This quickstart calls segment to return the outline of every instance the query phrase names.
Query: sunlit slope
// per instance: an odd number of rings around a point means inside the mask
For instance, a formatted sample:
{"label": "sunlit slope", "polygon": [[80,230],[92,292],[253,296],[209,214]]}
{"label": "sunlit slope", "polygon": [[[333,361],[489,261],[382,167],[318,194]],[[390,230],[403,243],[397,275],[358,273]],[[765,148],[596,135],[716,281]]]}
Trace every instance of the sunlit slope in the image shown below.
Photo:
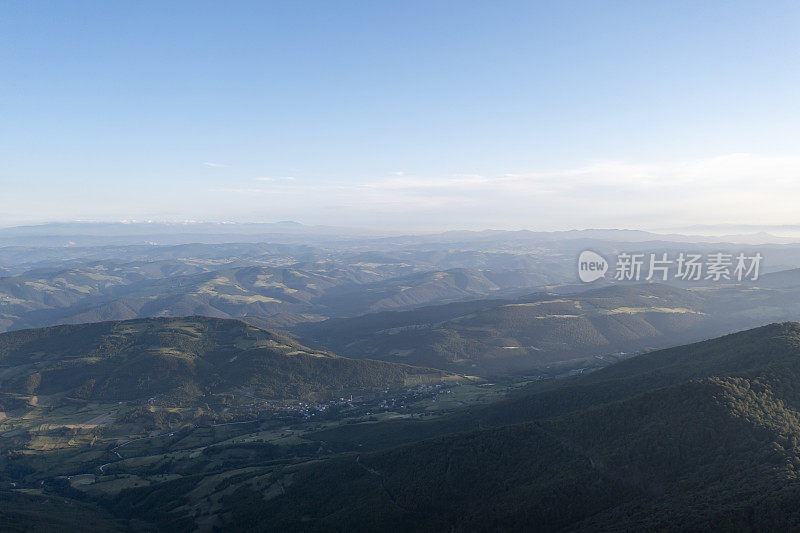
{"label": "sunlit slope", "polygon": [[[495,295],[516,294],[548,282],[551,278],[534,269],[493,271],[461,268],[429,271],[433,266],[408,264],[396,261],[392,263],[362,262],[344,264],[324,261],[295,264],[291,266],[229,266],[212,260],[186,259],[148,263],[140,262],[122,264],[106,261],[75,265],[68,268],[32,270],[16,276],[0,278],[0,331],[54,325],[164,316],[202,315],[223,318],[253,317],[258,320],[273,317],[272,323],[279,324],[288,315],[295,317],[288,322],[314,320],[332,316],[347,316],[388,309],[406,309],[436,303]],[[419,269],[429,270],[411,275],[401,275]]]}
{"label": "sunlit slope", "polygon": [[271,399],[311,399],[331,396],[341,392],[383,388],[417,382],[434,381],[446,377],[443,372],[375,361],[357,361],[311,350],[283,337],[236,320],[188,317],[184,318],[159,318],[63,326],[12,332],[0,335],[0,364],[2,368],[2,392],[6,395],[44,396],[55,395],[93,400],[129,400],[153,397],[178,403],[195,402],[207,395],[245,389],[254,396]]}
{"label": "sunlit slope", "polygon": [[614,286],[570,295],[540,294],[518,300],[452,305],[447,307],[427,308],[402,313],[375,315],[298,326],[296,330],[302,340],[354,357],[360,356],[451,369],[471,369],[475,372],[526,371],[546,364],[574,359],[583,359],[673,345],[713,335],[717,330],[710,317],[711,310],[707,300],[691,291],[655,284],[644,284],[632,286]]}

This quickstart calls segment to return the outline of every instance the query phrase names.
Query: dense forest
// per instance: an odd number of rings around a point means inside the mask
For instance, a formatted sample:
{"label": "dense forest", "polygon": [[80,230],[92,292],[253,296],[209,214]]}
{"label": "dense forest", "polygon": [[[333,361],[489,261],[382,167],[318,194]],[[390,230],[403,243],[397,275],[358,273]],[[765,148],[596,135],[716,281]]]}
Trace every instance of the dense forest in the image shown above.
{"label": "dense forest", "polygon": [[[88,513],[102,530],[135,527],[177,531],[219,527],[229,531],[350,531],[354,530],[487,531],[531,529],[547,531],[611,531],[623,529],[684,530],[792,530],[800,525],[796,504],[800,488],[800,324],[783,322],[698,343],[645,354],[585,375],[534,382],[513,391],[504,400],[460,408],[440,416],[362,417],[343,424],[315,422],[296,439],[295,425],[280,421],[271,430],[254,433],[258,420],[240,430],[257,438],[208,438],[228,428],[182,428],[167,442],[147,441],[129,450],[91,485],[55,480],[46,483],[48,495],[80,503],[75,512]],[[24,523],[23,506],[5,519]],[[13,462],[14,468],[25,468],[25,462]],[[270,431],[280,439],[263,439]]]}

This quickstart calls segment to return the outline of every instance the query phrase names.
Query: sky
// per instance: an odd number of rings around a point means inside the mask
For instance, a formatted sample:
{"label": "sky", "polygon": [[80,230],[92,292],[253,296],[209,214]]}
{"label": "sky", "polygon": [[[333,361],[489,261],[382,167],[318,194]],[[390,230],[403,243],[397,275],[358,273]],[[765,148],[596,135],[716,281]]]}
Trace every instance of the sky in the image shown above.
{"label": "sky", "polygon": [[545,230],[602,227],[665,229],[703,224],[800,224],[800,3],[716,1],[389,1],[59,2],[6,0],[0,4],[0,226],[56,221],[183,220],[258,222],[293,220],[307,224],[416,229],[497,228]]}

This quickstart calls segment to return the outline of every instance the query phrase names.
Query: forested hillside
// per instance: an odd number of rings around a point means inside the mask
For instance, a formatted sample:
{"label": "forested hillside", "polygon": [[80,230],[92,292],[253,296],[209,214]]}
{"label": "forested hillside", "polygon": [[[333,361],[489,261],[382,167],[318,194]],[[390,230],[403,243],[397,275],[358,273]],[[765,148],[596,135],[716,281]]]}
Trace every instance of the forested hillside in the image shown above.
{"label": "forested hillside", "polygon": [[3,366],[2,389],[6,404],[20,397],[44,396],[67,397],[99,401],[126,401],[156,398],[160,404],[191,405],[225,393],[245,390],[254,397],[275,400],[319,400],[343,394],[444,379],[445,374],[439,371],[369,360],[358,361],[308,349],[290,340],[240,321],[199,317],[177,319],[159,318],[77,325],[69,325],[0,334],[0,362]]}
{"label": "forested hillside", "polygon": [[[620,364],[575,383],[589,392],[609,382],[633,395],[621,401],[599,401],[559,417],[529,414],[529,422],[442,437],[381,452],[354,455],[293,473],[286,494],[267,499],[258,513],[246,510],[265,497],[247,487],[240,488],[230,526],[268,530],[327,530],[348,527],[429,530],[475,530],[532,528],[537,530],[686,529],[792,529],[800,517],[793,503],[800,494],[800,386],[800,324],[780,324],[674,350],[667,350]],[[571,387],[542,394],[562,396],[567,404],[575,393]],[[645,383],[648,391],[637,395],[634,388]],[[487,407],[495,414],[510,404]],[[523,401],[536,403],[536,393]]]}

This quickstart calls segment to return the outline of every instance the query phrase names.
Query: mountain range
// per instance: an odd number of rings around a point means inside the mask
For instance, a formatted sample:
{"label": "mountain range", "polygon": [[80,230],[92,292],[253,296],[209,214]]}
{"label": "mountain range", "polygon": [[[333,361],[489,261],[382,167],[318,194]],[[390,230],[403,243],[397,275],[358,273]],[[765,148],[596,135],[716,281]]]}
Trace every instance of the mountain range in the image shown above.
{"label": "mountain range", "polygon": [[484,270],[459,268],[407,274],[415,270],[396,261],[343,264],[322,262],[287,266],[245,266],[228,268],[199,260],[183,261],[140,262],[121,264],[107,261],[86,263],[69,268],[32,270],[20,275],[0,278],[0,331],[60,324],[165,316],[184,316],[196,314],[226,318],[258,317],[271,320],[271,324],[284,324],[287,315],[306,321],[332,316],[344,316],[388,309],[401,309],[438,302],[474,298],[483,296],[516,294],[553,281],[556,276],[524,270]]}
{"label": "mountain range", "polygon": [[[163,416],[183,410],[247,408],[234,399],[335,397],[348,390],[376,391],[418,385],[441,397],[454,376],[390,364],[345,359],[303,348],[279,336],[238,321],[202,318],[140,320],[27,330],[0,335],[4,398],[17,401],[6,408],[4,427],[26,421],[27,441],[18,431],[4,431],[4,480],[43,479],[55,506],[69,510],[60,525],[73,530],[80,521],[92,521],[101,530],[208,530],[216,527],[231,531],[432,530],[518,530],[573,531],[726,529],[735,530],[791,529],[800,517],[794,503],[800,494],[800,323],[778,323],[701,342],[642,354],[585,374],[557,379],[533,379],[501,400],[442,411],[442,416],[370,416],[387,407],[375,407],[343,424],[330,417],[289,423],[282,419],[202,425],[203,418],[190,417],[164,431],[126,440],[112,435],[136,430],[137,401],[155,402]],[[39,492],[9,492],[18,501],[14,509],[3,507],[0,517],[21,527],[35,519]],[[121,406],[80,426],[57,425],[78,404],[81,412],[101,413],[119,401]]]}
{"label": "mountain range", "polygon": [[771,320],[785,320],[800,317],[796,290],[800,287],[800,270],[766,275],[755,284],[748,286],[728,285],[690,289],[654,283],[620,284],[577,292],[545,292],[509,300],[477,300],[443,305],[419,307],[408,311],[375,313],[357,317],[298,324],[291,329],[305,344],[326,348],[350,357],[363,357],[485,374],[540,371],[549,365],[569,363],[575,368],[595,367],[622,356],[701,339],[762,324]]}
{"label": "mountain range", "polygon": [[[369,453],[354,451],[352,455],[287,473],[285,493],[272,496],[242,484],[230,506],[229,525],[233,530],[336,530],[341,528],[403,530],[519,530],[572,531],[725,529],[730,530],[790,530],[800,517],[794,503],[800,494],[797,472],[800,467],[800,388],[800,324],[776,324],[710,341],[644,355],[540,391],[441,420],[406,425],[404,434],[432,435],[426,424],[437,425],[448,434],[397,447]],[[356,428],[344,427],[351,443]],[[330,432],[317,437],[328,439],[336,435]],[[377,436],[381,429],[373,426],[370,431]]]}
{"label": "mountain range", "polygon": [[[373,235],[280,222],[274,225],[57,225],[0,232],[0,529],[94,531],[449,531],[793,530],[800,522],[795,503],[800,495],[800,323],[800,246],[792,244],[749,245],[637,232],[597,230],[566,232],[495,231]],[[586,249],[608,257],[624,252],[761,252],[766,261],[757,281],[617,282],[611,276],[591,284],[577,283],[575,258]]]}

